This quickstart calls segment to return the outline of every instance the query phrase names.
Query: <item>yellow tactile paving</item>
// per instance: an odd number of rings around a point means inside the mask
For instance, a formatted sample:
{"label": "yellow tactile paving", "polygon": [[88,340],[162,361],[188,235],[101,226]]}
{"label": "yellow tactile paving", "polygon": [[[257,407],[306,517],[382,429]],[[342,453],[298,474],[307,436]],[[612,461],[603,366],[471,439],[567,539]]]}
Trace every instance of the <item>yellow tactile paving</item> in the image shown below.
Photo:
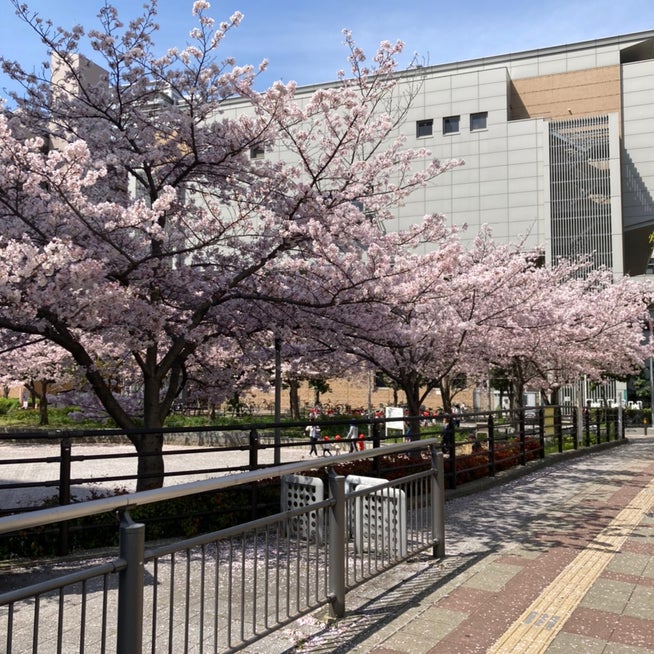
{"label": "yellow tactile paving", "polygon": [[631,533],[654,504],[654,480],[652,480],[586,547],[559,575],[524,612],[492,647],[488,650],[488,654],[537,654],[545,652],[574,610]]}

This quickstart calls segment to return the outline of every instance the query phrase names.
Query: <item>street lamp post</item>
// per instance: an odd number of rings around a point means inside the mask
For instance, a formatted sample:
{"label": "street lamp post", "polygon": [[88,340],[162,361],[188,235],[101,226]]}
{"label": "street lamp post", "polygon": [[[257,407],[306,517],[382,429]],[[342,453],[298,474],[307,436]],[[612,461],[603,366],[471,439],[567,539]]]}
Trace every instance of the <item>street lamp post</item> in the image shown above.
{"label": "street lamp post", "polygon": [[281,338],[275,337],[274,345],[275,353],[275,384],[274,407],[274,420],[275,424],[274,433],[274,465],[280,465],[281,461],[281,433],[279,424],[281,419],[281,392],[282,388],[281,379]]}
{"label": "street lamp post", "polygon": [[649,357],[649,370],[650,392],[650,423],[654,418],[654,386],[653,363],[653,357]]}

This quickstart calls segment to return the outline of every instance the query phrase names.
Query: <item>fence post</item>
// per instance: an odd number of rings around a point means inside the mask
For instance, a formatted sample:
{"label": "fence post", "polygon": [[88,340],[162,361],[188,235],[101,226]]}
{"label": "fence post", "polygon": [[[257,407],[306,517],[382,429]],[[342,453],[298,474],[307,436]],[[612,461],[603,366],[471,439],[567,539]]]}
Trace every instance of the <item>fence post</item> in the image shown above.
{"label": "fence post", "polygon": [[456,452],[456,429],[454,429],[451,435],[451,442],[448,451],[448,464],[450,467],[449,473],[450,473],[451,484],[450,489],[456,489],[457,485]]}
{"label": "fence post", "polygon": [[436,447],[430,445],[432,470],[431,471],[431,497],[432,513],[433,555],[434,558],[445,558],[445,526],[444,528],[445,500],[444,465],[444,457],[442,452],[437,452]]}
{"label": "fence post", "polygon": [[599,410],[596,410],[596,424],[597,440],[597,444],[601,444],[601,415]]}
{"label": "fence post", "polygon": [[519,431],[519,459],[520,465],[526,465],[526,446],[525,423],[525,408],[520,408],[518,417]]}
{"label": "fence post", "polygon": [[381,424],[378,422],[374,422],[372,429],[372,448],[380,448],[381,444],[381,433],[380,435],[381,428]]}
{"label": "fence post", "polygon": [[252,428],[249,433],[249,470],[252,471],[258,469],[258,457],[259,441],[258,432],[256,428]]}
{"label": "fence post", "polygon": [[545,416],[543,407],[541,406],[539,409],[538,417],[539,421],[539,440],[540,454],[539,458],[545,458]]}
{"label": "fence post", "polygon": [[335,475],[331,468],[328,479],[330,495],[334,500],[330,511],[329,528],[329,593],[331,601],[330,608],[331,617],[338,618],[344,617],[345,611],[345,561],[346,545],[345,476]]}
{"label": "fence post", "polygon": [[127,564],[126,568],[119,573],[117,637],[117,654],[142,654],[143,618],[144,562],[145,525],[133,522],[128,512],[124,511],[121,516],[120,525],[120,556]]}
{"label": "fence post", "polygon": [[558,443],[558,450],[561,454],[564,450],[563,432],[562,421],[562,407],[558,405],[554,407],[554,428]]}
{"label": "fence post", "polygon": [[[380,434],[381,426],[379,422],[373,422],[372,427],[372,446],[374,450],[380,448],[381,442],[381,438]],[[373,471],[375,476],[379,476],[381,473],[380,468],[381,464],[379,455],[373,458]]]}
{"label": "fence post", "polygon": [[579,437],[578,430],[578,413],[576,407],[572,407],[572,423],[571,434],[573,442],[573,449],[577,450],[579,446],[579,442],[578,437]]}
{"label": "fence post", "polygon": [[494,427],[494,422],[493,415],[489,413],[488,422],[488,477],[495,477],[495,450]]}
{"label": "fence post", "polygon": [[[59,505],[63,506],[70,504],[71,496],[70,488],[71,474],[71,442],[69,437],[65,436],[61,439],[60,446],[60,460],[59,483]],[[63,556],[68,554],[69,546],[69,521],[64,521],[59,524],[59,540],[58,547],[59,555]]]}
{"label": "fence post", "polygon": [[584,418],[585,440],[585,444],[588,448],[591,444],[590,439],[590,404],[589,402],[585,410]]}

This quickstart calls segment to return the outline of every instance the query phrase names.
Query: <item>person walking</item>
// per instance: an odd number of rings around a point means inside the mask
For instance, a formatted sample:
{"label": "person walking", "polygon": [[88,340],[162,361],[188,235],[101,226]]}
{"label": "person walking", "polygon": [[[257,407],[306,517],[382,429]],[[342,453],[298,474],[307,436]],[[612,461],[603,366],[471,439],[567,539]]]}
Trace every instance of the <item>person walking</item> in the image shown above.
{"label": "person walking", "polygon": [[348,434],[347,432],[346,438],[349,443],[349,452],[354,452],[356,449],[357,429],[355,424],[350,424]]}
{"label": "person walking", "polygon": [[448,454],[453,449],[455,441],[455,418],[451,415],[443,420],[443,429],[442,434],[441,449],[443,453]]}
{"label": "person walking", "polygon": [[320,427],[317,425],[309,425],[310,450],[310,455],[314,454],[318,457],[317,444],[320,433]]}
{"label": "person walking", "polygon": [[322,449],[323,447],[323,456],[328,456],[326,455],[332,456],[331,447],[331,443],[330,441],[329,436],[326,435],[323,440]]}

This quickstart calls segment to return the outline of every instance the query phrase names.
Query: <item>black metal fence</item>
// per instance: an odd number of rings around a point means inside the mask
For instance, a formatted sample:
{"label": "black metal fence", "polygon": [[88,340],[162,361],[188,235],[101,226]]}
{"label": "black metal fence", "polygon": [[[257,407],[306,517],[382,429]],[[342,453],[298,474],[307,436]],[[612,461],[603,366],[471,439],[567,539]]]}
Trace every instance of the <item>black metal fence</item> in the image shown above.
{"label": "black metal fence", "polygon": [[462,416],[456,427],[456,438],[453,445],[449,443],[445,445],[448,456],[445,463],[447,488],[455,488],[460,484],[487,476],[493,477],[499,472],[554,454],[623,439],[626,435],[622,409],[612,408],[584,410],[580,415],[575,407],[541,406],[476,415],[479,420],[471,421],[471,415]]}
{"label": "black metal fence", "polygon": [[[326,419],[310,422],[260,423],[160,429],[166,443],[163,452],[166,484],[265,468],[299,456],[298,451],[309,452],[312,445],[306,428],[317,422],[321,427],[321,436],[315,444],[320,455],[367,449],[418,438],[442,438],[448,415],[425,415],[414,418],[386,418]],[[448,488],[485,476],[495,476],[496,472],[557,452],[624,438],[624,415],[620,409],[590,409],[579,416],[575,407],[545,406],[509,411],[459,414],[452,416],[455,424],[454,443],[445,449]],[[66,505],[75,500],[72,489],[101,485],[112,492],[128,492],[137,478],[136,468],[137,452],[129,440],[129,433],[121,430],[57,430],[0,434],[0,499],[10,491],[52,490],[50,504]],[[0,502],[0,516],[41,507],[13,506],[5,500]],[[407,435],[406,426],[420,421],[420,435]],[[124,444],[124,451],[108,451],[102,444]],[[241,453],[240,463],[226,462],[230,453]],[[35,470],[28,479],[14,473],[19,469]],[[353,424],[357,435],[353,439],[344,436]],[[374,458],[376,469],[384,465],[383,458]],[[31,445],[23,455],[21,445]],[[381,475],[383,470],[375,469],[374,474]],[[126,461],[129,472],[124,472]]]}
{"label": "black metal fence", "polygon": [[[581,415],[562,407],[538,407],[513,412],[415,417],[421,424],[420,434],[406,435],[402,419],[322,420],[320,446],[328,446],[341,456],[305,458],[311,445],[305,423],[222,427],[227,445],[188,446],[190,433],[199,443],[210,430],[169,430],[171,445],[165,456],[241,450],[248,462],[236,467],[208,466],[200,471],[209,478],[224,470],[224,479],[209,479],[121,497],[113,497],[0,518],[0,534],[9,535],[53,525],[62,527],[75,519],[98,516],[109,510],[122,514],[119,556],[63,577],[0,595],[0,622],[8,652],[15,651],[16,643],[30,643],[37,650],[69,651],[135,651],[132,643],[143,642],[152,651],[182,651],[211,642],[212,651],[233,652],[318,606],[328,604],[335,615],[344,614],[346,590],[419,551],[431,548],[434,556],[443,556],[444,537],[443,508],[445,485],[452,487],[557,453],[623,440],[624,424],[620,410],[593,410]],[[145,521],[131,521],[137,509],[155,507],[157,513],[165,501],[200,495],[208,490],[223,492],[273,478],[278,488],[275,512],[199,532],[196,536],[145,549]],[[59,470],[58,478],[20,482],[20,489],[47,483],[60,488],[59,502],[70,501],[70,486],[99,479],[72,476],[72,463],[99,459],[109,471],[115,458],[102,453],[75,455],[84,442],[125,438],[124,432],[109,433],[70,432],[12,435],[13,443],[48,443],[60,448],[58,455],[0,459],[0,466],[27,466],[36,459]],[[294,491],[281,514],[282,478],[292,474],[300,487],[316,477],[317,468],[327,473],[328,497],[321,499],[305,489]],[[302,448],[303,461],[276,466],[284,448]],[[364,438],[340,438],[352,421]],[[369,463],[370,478],[344,467]],[[442,438],[447,422],[455,426],[451,440]],[[4,473],[0,491],[16,487]],[[226,602],[216,605],[220,587],[228,590]],[[108,475],[102,478],[119,481],[136,475]],[[182,433],[186,448],[175,445]],[[298,495],[306,499],[302,506],[295,506]]]}

